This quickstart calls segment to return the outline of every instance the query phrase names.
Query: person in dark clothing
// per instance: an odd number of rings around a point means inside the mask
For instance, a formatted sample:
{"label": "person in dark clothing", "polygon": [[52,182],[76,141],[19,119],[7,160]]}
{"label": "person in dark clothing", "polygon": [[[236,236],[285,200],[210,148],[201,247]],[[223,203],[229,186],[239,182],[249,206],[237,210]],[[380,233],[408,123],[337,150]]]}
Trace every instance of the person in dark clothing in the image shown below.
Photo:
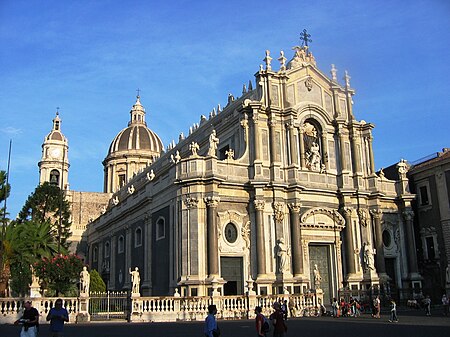
{"label": "person in dark clothing", "polygon": [[14,322],[15,325],[19,324],[23,325],[21,330],[20,337],[36,337],[38,332],[39,324],[39,313],[36,309],[32,307],[32,301],[26,301],[24,305],[24,311],[22,317],[18,320]]}
{"label": "person in dark clothing", "polygon": [[270,320],[271,320],[274,327],[273,336],[274,337],[284,337],[286,332],[287,332],[287,326],[285,325],[283,311],[282,313],[281,307],[279,302],[275,302],[273,305],[274,310],[275,310],[270,316]]}

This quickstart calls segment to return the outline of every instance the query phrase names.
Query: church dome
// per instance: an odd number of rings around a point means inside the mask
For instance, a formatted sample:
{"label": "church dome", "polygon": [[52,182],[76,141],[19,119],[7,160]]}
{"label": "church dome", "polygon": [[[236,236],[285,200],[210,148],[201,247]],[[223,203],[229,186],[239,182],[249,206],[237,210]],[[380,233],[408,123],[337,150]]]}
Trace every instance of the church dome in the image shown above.
{"label": "church dome", "polygon": [[126,184],[128,180],[154,162],[160,155],[164,148],[162,141],[157,134],[148,128],[145,119],[145,110],[140,101],[140,97],[138,96],[130,112],[131,117],[127,127],[120,131],[113,140],[110,145],[107,156],[103,162],[105,175],[104,180],[104,192],[113,193]]}
{"label": "church dome", "polygon": [[139,151],[146,152],[152,152],[157,158],[163,149],[163,144],[158,135],[147,127],[145,120],[145,110],[140,102],[140,98],[138,95],[136,102],[133,106],[130,112],[131,116],[131,119],[127,127],[120,131],[111,143],[108,153],[109,156],[117,152]]}

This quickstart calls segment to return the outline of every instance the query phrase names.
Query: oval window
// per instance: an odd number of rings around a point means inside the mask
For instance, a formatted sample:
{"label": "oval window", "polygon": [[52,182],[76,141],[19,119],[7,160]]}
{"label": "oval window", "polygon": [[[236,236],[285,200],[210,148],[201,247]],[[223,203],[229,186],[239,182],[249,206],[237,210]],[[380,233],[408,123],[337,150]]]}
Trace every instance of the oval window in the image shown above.
{"label": "oval window", "polygon": [[225,230],[225,236],[226,240],[230,243],[234,243],[237,239],[237,229],[235,225],[231,223],[230,223],[226,225]]}
{"label": "oval window", "polygon": [[384,230],[382,236],[384,246],[387,247],[391,246],[392,240],[390,232],[388,230]]}

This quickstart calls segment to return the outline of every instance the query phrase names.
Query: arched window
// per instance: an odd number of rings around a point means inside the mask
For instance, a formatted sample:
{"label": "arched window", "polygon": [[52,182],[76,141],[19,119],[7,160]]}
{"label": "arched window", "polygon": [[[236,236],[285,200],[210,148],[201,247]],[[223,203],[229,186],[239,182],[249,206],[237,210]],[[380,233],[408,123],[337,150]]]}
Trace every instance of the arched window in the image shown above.
{"label": "arched window", "polygon": [[55,185],[59,185],[60,172],[58,170],[54,169],[50,171],[50,178],[49,180],[50,184]]}
{"label": "arched window", "polygon": [[119,236],[118,241],[118,252],[119,254],[124,252],[124,238],[121,234],[121,236]]}
{"label": "arched window", "polygon": [[164,218],[159,218],[156,223],[156,240],[164,239],[165,237],[165,222]]}
{"label": "arched window", "polygon": [[93,262],[97,262],[98,258],[98,248],[96,247],[93,248],[93,254],[92,252],[93,258]]}
{"label": "arched window", "polygon": [[110,256],[110,245],[109,241],[107,241],[104,246],[104,257],[107,258]]}
{"label": "arched window", "polygon": [[135,247],[138,247],[142,245],[142,230],[139,226],[135,231]]}
{"label": "arched window", "polygon": [[306,120],[302,126],[304,147],[305,153],[305,162],[306,166],[309,170],[314,171],[320,172],[322,168],[323,162],[323,152],[322,135],[322,131],[320,125],[314,120],[310,118]]}

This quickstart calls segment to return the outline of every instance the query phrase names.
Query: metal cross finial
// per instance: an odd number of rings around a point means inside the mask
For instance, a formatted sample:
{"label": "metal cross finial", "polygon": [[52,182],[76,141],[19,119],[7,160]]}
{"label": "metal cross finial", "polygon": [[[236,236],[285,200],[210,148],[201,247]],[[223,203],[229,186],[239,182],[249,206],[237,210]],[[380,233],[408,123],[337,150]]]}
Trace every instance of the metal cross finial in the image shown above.
{"label": "metal cross finial", "polygon": [[300,39],[302,42],[302,47],[303,45],[307,47],[308,47],[308,42],[312,42],[311,38],[310,40],[311,35],[307,33],[307,31],[305,28],[302,33],[300,35]]}
{"label": "metal cross finial", "polygon": [[60,107],[56,107],[56,111],[57,109],[56,114],[59,115],[59,111]]}
{"label": "metal cross finial", "polygon": [[139,88],[135,91],[137,91],[137,96],[139,99],[140,95],[140,91],[141,91]]}

